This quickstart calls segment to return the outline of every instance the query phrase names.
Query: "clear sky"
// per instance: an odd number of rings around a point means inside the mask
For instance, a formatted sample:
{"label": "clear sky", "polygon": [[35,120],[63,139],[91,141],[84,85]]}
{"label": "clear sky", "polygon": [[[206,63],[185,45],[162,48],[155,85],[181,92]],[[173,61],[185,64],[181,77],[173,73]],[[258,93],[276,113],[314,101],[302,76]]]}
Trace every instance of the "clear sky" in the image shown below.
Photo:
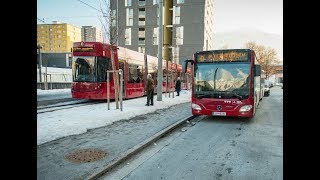
{"label": "clear sky", "polygon": [[[242,28],[257,29],[268,33],[283,34],[283,0],[214,0],[214,32],[222,32]],[[46,24],[56,20],[60,22],[71,24],[78,27],[90,25],[94,26],[101,27],[100,17],[102,14],[100,11],[100,4],[104,5],[103,0],[37,0],[37,18],[44,20]],[[37,20],[37,23],[42,23],[41,21]]]}
{"label": "clear sky", "polygon": [[101,27],[100,18],[102,14],[101,10],[101,6],[103,7],[105,5],[104,0],[37,0],[37,23],[40,24],[44,23],[38,19],[43,20],[46,24],[50,24],[54,21],[58,21],[63,23],[67,23],[81,28],[81,26],[92,26]]}
{"label": "clear sky", "polygon": [[214,31],[218,32],[222,32],[242,28],[250,28],[257,29],[261,31],[269,33],[273,33],[283,35],[283,0],[214,0]]}

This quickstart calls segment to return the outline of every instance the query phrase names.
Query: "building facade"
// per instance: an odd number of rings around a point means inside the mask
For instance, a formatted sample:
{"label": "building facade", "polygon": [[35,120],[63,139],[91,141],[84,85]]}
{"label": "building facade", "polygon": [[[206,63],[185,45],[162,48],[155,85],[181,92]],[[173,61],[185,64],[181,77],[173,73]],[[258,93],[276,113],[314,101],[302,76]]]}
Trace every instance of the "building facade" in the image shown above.
{"label": "building facade", "polygon": [[103,42],[103,40],[102,31],[99,29],[95,27],[91,26],[82,26],[81,31],[81,41],[88,42]]}
{"label": "building facade", "polygon": [[71,52],[71,47],[72,49],[73,42],[80,41],[81,41],[81,29],[75,26],[68,24],[64,23],[60,23],[54,20],[52,24],[38,24],[37,27],[37,45],[41,45],[41,52],[56,53],[67,52]]}
{"label": "building facade", "polygon": [[[72,68],[72,52],[64,52],[62,53],[41,53],[42,67],[48,67],[65,68]],[[37,64],[39,64],[40,58],[39,54],[37,54]]]}
{"label": "building facade", "polygon": [[[163,0],[163,58],[180,64],[186,59],[191,59],[193,54],[197,51],[213,49],[213,0]],[[110,0],[111,18],[111,27],[117,29],[117,44],[123,47],[157,57],[158,55],[159,29],[159,9],[158,0],[123,0],[125,1]]]}

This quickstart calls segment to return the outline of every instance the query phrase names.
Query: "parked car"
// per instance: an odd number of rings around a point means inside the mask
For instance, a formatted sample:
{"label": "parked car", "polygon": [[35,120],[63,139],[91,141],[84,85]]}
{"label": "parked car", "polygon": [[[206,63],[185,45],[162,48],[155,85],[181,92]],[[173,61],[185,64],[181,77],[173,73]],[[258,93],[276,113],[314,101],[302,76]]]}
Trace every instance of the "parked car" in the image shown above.
{"label": "parked car", "polygon": [[269,85],[265,84],[264,87],[264,96],[269,96],[270,94],[270,90]]}

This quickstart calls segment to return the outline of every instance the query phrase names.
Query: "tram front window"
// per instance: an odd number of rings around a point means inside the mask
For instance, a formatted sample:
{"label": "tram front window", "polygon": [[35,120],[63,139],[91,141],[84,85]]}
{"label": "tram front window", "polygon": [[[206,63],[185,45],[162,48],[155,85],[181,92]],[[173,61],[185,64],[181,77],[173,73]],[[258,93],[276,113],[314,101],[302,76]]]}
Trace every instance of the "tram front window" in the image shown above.
{"label": "tram front window", "polygon": [[74,57],[75,66],[75,70],[73,72],[74,81],[77,82],[88,82],[95,81],[94,72],[94,57]]}

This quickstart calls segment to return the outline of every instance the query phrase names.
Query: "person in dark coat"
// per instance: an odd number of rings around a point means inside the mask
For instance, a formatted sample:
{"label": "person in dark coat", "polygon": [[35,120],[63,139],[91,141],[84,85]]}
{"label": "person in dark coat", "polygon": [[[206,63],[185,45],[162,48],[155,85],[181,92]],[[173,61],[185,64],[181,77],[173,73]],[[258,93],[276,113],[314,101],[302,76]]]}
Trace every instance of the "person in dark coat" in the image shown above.
{"label": "person in dark coat", "polygon": [[152,76],[153,75],[149,74],[147,76],[147,84],[146,88],[147,94],[147,101],[146,106],[149,106],[149,102],[152,107],[154,105],[153,101],[154,93],[154,79],[153,81]]}
{"label": "person in dark coat", "polygon": [[177,78],[177,79],[175,88],[177,93],[177,96],[179,96],[181,89],[181,84],[180,77]]}

